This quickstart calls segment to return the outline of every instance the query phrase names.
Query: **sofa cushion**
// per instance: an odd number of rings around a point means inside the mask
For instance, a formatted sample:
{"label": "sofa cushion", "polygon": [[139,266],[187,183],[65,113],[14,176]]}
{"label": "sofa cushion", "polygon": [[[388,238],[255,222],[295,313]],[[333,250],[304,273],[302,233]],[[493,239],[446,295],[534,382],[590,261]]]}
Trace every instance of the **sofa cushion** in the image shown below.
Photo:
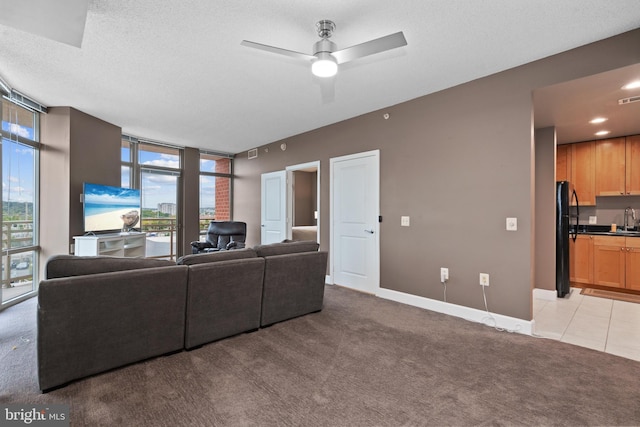
{"label": "sofa cushion", "polygon": [[250,248],[244,248],[246,249],[229,250],[207,253],[185,255],[177,260],[177,265],[191,265],[205,263],[224,261],[248,258],[253,258],[257,257],[256,252]]}
{"label": "sofa cushion", "polygon": [[287,241],[265,245],[260,245],[253,247],[258,256],[262,257],[304,252],[315,252],[319,250],[319,245],[316,241],[308,240],[303,241]]}
{"label": "sofa cushion", "polygon": [[95,274],[118,271],[157,267],[175,266],[175,263],[167,260],[140,258],[132,258],[101,256],[54,255],[47,260],[45,275],[47,279]]}

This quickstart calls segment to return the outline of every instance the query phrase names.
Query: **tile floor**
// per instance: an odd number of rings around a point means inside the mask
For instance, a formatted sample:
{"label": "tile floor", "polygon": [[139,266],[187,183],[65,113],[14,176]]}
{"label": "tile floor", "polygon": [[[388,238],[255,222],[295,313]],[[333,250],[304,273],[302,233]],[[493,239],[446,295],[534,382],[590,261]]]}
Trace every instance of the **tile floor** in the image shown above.
{"label": "tile floor", "polygon": [[535,334],[544,337],[609,353],[634,360],[640,361],[640,304],[582,295],[579,288],[571,288],[571,294],[563,299],[546,300],[534,298],[534,304]]}

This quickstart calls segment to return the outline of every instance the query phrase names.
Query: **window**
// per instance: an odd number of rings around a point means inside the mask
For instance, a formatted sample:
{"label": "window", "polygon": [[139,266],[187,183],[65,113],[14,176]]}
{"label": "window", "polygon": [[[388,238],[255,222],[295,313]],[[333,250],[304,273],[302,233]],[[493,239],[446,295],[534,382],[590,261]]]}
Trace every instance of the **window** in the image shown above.
{"label": "window", "polygon": [[2,253],[1,300],[3,308],[33,294],[37,288],[37,264],[39,247],[38,234],[38,204],[39,130],[39,114],[16,104],[7,99],[2,99],[2,182],[3,186],[2,197]]}
{"label": "window", "polygon": [[[147,235],[146,257],[172,258],[178,255],[176,242],[181,241],[180,215],[182,203],[181,181],[183,172],[182,149],[164,144],[147,142],[123,134],[121,148],[121,186],[131,188],[140,188],[142,196],[141,228]],[[199,213],[199,226],[201,235],[205,235],[210,220],[232,220],[232,156],[225,154],[200,152]]]}
{"label": "window", "polygon": [[199,200],[200,204],[199,217],[201,234],[205,233],[209,223],[212,220],[231,220],[232,216],[231,190],[232,180],[232,159],[226,156],[206,153],[200,153],[200,195]]}
{"label": "window", "polygon": [[133,144],[128,137],[123,137],[121,144],[121,186],[127,188],[136,188],[135,184],[132,180],[133,160]]}
{"label": "window", "polygon": [[141,230],[147,234],[146,251],[146,257],[174,259],[176,255],[179,227],[180,183],[181,173],[181,149],[153,143],[141,142],[136,138],[123,135],[121,147],[121,186],[131,188],[140,188],[142,197]]}

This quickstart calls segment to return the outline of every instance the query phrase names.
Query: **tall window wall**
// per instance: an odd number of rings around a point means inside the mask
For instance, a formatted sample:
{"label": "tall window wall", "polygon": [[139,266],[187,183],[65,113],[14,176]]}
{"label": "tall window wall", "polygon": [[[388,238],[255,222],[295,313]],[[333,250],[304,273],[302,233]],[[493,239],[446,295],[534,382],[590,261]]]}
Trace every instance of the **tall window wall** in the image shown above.
{"label": "tall window wall", "polygon": [[232,202],[231,198],[232,190],[232,159],[228,156],[201,152],[200,157],[200,184],[199,211],[200,227],[201,233],[205,232],[211,219],[220,221],[232,219]]}
{"label": "tall window wall", "polygon": [[151,143],[143,142],[131,137],[126,136],[122,138],[121,159],[121,186],[131,188],[140,188],[142,197],[141,230],[147,234],[146,253],[147,257],[174,259],[177,255],[177,243],[179,239],[180,226],[179,208],[181,201],[180,182],[182,171],[182,150],[179,148]]}
{"label": "tall window wall", "polygon": [[1,298],[2,308],[32,295],[37,290],[38,276],[38,268],[37,264],[39,247],[38,232],[38,183],[39,161],[39,114],[3,97],[2,102],[2,161],[1,165],[2,171],[2,255]]}
{"label": "tall window wall", "polygon": [[[183,202],[180,181],[184,172],[182,164],[182,152],[180,148],[144,142],[129,136],[123,136],[121,148],[121,186],[142,189],[142,213],[141,217],[142,231],[147,232],[147,257],[175,258],[176,254],[176,243],[181,241],[179,234],[181,230],[179,216]],[[200,152],[199,225],[200,231],[203,236],[211,220],[232,220],[232,201],[233,169],[232,156],[218,153]]]}

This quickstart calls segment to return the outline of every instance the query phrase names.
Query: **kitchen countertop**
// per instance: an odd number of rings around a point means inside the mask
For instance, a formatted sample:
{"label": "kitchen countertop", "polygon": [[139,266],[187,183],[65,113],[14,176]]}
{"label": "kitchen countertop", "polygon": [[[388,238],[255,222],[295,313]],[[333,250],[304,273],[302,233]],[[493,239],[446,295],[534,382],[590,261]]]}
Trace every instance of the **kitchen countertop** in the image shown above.
{"label": "kitchen countertop", "polygon": [[[623,227],[618,226],[616,232],[611,232],[611,225],[579,225],[577,232],[579,234],[598,235],[602,235],[622,237],[640,237],[640,232],[637,228],[627,231],[622,230]],[[572,227],[571,232],[575,229]]]}

